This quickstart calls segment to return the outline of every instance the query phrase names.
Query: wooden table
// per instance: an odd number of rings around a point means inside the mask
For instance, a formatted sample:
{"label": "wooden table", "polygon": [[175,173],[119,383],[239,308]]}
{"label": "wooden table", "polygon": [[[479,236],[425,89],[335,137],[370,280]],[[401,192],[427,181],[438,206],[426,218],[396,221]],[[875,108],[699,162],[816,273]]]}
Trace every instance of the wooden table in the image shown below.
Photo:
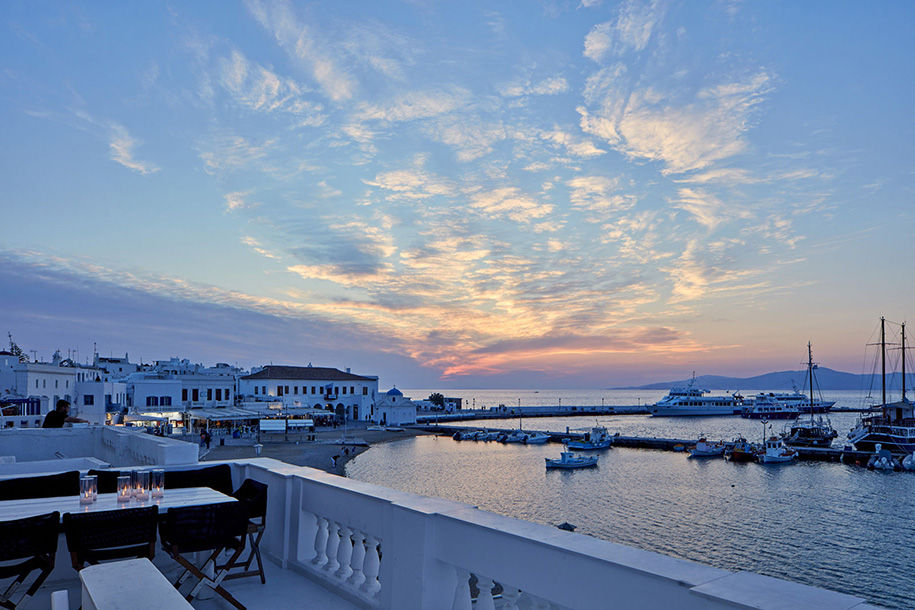
{"label": "wooden table", "polygon": [[98,494],[97,500],[90,504],[80,504],[78,495],[55,497],[0,501],[0,521],[19,519],[58,511],[62,514],[67,513],[84,513],[131,508],[158,506],[160,513],[168,512],[168,508],[194,506],[237,501],[236,499],[207,487],[166,489],[162,498],[151,498],[145,501],[132,500],[128,502],[118,502],[116,493]]}

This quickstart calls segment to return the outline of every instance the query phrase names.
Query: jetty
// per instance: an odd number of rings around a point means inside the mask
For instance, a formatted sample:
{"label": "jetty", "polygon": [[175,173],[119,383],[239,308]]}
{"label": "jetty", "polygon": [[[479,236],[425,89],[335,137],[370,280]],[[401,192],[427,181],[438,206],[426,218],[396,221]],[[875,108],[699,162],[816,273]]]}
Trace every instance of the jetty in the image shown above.
{"label": "jetty", "polygon": [[[859,451],[842,448],[791,447],[797,451],[798,459],[803,460],[840,462],[848,464],[855,464],[866,465],[873,452]],[[631,436],[615,435],[612,446],[619,447],[668,451],[679,451],[695,444],[697,439]],[[459,431],[467,431],[471,429],[465,426],[418,425],[412,428],[435,434],[450,436]],[[582,439],[585,433],[573,431],[562,432],[540,431],[550,436],[549,442],[562,443],[567,440],[575,440]],[[484,428],[488,431],[509,434],[515,429]]]}
{"label": "jetty", "polygon": [[503,406],[480,409],[465,409],[453,412],[418,412],[416,419],[418,424],[438,422],[447,422],[473,420],[500,419],[522,417],[528,418],[543,417],[553,417],[587,415],[613,415],[648,414],[648,405],[605,405],[587,406],[578,405],[568,406],[560,406],[539,406],[509,407]]}

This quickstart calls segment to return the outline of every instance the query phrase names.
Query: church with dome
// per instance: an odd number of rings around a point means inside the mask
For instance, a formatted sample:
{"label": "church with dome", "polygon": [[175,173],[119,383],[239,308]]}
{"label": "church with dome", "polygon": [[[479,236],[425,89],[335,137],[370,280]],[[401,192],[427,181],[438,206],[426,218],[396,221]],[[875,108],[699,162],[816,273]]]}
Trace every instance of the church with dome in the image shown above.
{"label": "church with dome", "polygon": [[416,421],[417,404],[413,402],[411,398],[405,397],[403,393],[395,387],[393,387],[382,394],[374,409],[373,420],[382,425],[396,426],[410,424],[414,424]]}

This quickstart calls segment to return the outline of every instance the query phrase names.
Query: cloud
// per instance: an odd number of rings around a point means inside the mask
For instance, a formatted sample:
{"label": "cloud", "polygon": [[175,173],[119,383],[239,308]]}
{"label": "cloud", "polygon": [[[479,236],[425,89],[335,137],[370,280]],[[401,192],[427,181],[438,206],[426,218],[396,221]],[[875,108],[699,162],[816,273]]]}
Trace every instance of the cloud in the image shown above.
{"label": "cloud", "polygon": [[329,44],[324,41],[316,31],[298,19],[291,4],[284,1],[265,3],[258,0],[247,0],[246,5],[257,22],[273,36],[279,46],[305,69],[332,101],[341,102],[354,97],[357,84],[355,80],[334,55]]}
{"label": "cloud", "polygon": [[542,138],[564,148],[570,154],[577,157],[588,158],[603,155],[607,151],[598,148],[589,140],[575,136],[558,128],[549,131],[543,132]]}
{"label": "cloud", "polygon": [[495,144],[508,138],[509,134],[505,126],[497,122],[488,122],[476,117],[463,116],[443,118],[426,126],[425,131],[431,138],[453,148],[459,161],[466,162],[478,159],[493,152]]}
{"label": "cloud", "polygon": [[528,82],[517,84],[508,85],[501,90],[501,94],[506,97],[519,97],[529,95],[555,95],[569,91],[569,85],[566,79],[562,77],[552,77],[535,84]]}
{"label": "cloud", "polygon": [[356,115],[359,120],[368,121],[373,120],[391,123],[409,121],[428,118],[451,112],[466,104],[469,98],[469,92],[461,88],[453,88],[447,91],[418,91],[405,94],[385,104],[372,104],[364,103],[360,105]]}
{"label": "cloud", "polygon": [[404,169],[380,173],[375,176],[374,180],[363,180],[365,184],[379,188],[389,192],[387,198],[393,200],[419,200],[433,197],[451,195],[454,191],[454,187],[444,180],[427,173],[419,169]]}
{"label": "cloud", "polygon": [[112,160],[132,170],[144,175],[158,172],[160,168],[151,163],[138,160],[133,157],[133,149],[139,143],[128,132],[126,128],[116,123],[110,123],[110,131],[109,146]]}
{"label": "cloud", "polygon": [[552,212],[553,208],[551,204],[541,203],[522,193],[518,187],[505,187],[477,194],[472,196],[470,207],[492,217],[507,217],[516,222],[527,223],[546,216]]}
{"label": "cloud", "polygon": [[237,191],[224,194],[226,210],[231,211],[247,207],[248,203],[244,200],[250,195],[252,191]]}
{"label": "cloud", "polygon": [[674,94],[664,94],[657,90],[645,88],[626,93],[617,79],[623,69],[618,67],[612,70],[602,70],[589,79],[585,95],[592,108],[579,107],[583,132],[602,138],[617,150],[632,158],[661,162],[666,173],[679,173],[703,169],[713,163],[736,155],[745,149],[744,133],[750,128],[751,113],[771,89],[771,77],[764,71],[742,80],[703,88],[687,101],[673,100]]}
{"label": "cloud", "polygon": [[260,243],[254,238],[250,236],[246,236],[241,239],[242,243],[252,248],[256,252],[266,258],[277,260],[281,258],[280,256],[269,251],[262,247]]}
{"label": "cloud", "polygon": [[244,137],[232,134],[217,135],[211,142],[201,146],[209,149],[200,151],[199,156],[204,162],[207,173],[214,174],[222,171],[236,169],[248,169],[257,162],[265,158],[276,142],[273,138],[258,144],[252,143]]}
{"label": "cloud", "polygon": [[619,179],[598,176],[580,176],[567,181],[570,191],[570,201],[574,207],[593,211],[616,212],[631,208],[636,203],[632,196],[619,194]]}
{"label": "cloud", "polygon": [[655,27],[663,15],[663,7],[659,1],[645,2],[637,0],[629,0],[620,6],[616,20],[598,24],[586,35],[584,46],[584,55],[598,63],[608,54],[620,55],[627,51],[641,52],[647,45]]}

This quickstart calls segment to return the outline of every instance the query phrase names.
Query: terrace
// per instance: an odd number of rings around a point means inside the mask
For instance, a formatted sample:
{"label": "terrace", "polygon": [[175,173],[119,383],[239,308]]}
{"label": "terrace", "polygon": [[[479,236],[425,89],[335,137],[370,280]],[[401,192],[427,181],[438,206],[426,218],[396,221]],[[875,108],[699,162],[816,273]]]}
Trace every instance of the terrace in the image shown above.
{"label": "terrace", "polygon": [[[337,608],[459,609],[644,607],[655,608],[817,608],[866,610],[873,607],[860,598],[746,572],[730,572],[479,510],[473,506],[401,492],[262,457],[226,462],[230,467],[235,488],[247,477],[268,484],[267,528],[260,547],[267,565],[267,583],[263,586],[256,577],[225,582],[226,588],[249,608],[304,607]],[[34,607],[49,607],[51,592],[68,589],[71,607],[76,607],[81,597],[79,580],[68,561],[62,536],[55,570],[33,602]],[[176,565],[163,552],[157,552],[155,564],[168,578],[176,574]],[[220,597],[194,601],[194,607],[207,609],[229,607]],[[169,467],[179,469],[196,466],[192,463]],[[44,430],[44,435],[69,432]],[[130,583],[118,585],[129,591]]]}

